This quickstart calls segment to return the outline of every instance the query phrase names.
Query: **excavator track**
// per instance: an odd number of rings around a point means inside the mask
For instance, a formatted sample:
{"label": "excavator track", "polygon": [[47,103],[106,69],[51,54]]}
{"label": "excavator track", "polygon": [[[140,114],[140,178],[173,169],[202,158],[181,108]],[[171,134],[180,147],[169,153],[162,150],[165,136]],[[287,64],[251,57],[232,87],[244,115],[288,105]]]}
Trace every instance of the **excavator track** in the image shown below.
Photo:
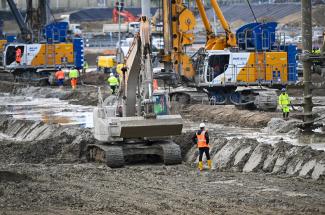
{"label": "excavator track", "polygon": [[88,145],[87,152],[87,160],[90,161],[94,161],[104,163],[108,166],[112,168],[119,168],[124,166],[124,158],[122,146],[112,145],[90,144],[92,145]]}
{"label": "excavator track", "polygon": [[0,81],[5,81],[19,83],[25,84],[29,84],[35,86],[45,86],[49,85],[49,74],[45,75],[42,75],[33,71],[17,72],[16,73],[5,71],[0,69]]}
{"label": "excavator track", "polygon": [[174,165],[179,164],[182,162],[181,151],[179,146],[175,143],[171,141],[169,142],[168,142],[160,144],[160,146],[162,150],[163,153],[162,156],[164,163],[164,164],[169,165]]}
{"label": "excavator track", "polygon": [[125,159],[129,156],[133,156],[137,155],[141,156],[146,155],[154,155],[159,156],[165,165],[174,165],[182,163],[181,151],[179,146],[175,143],[171,141],[154,141],[149,143],[143,143],[139,142],[135,143],[125,143],[118,145],[110,145],[94,144],[88,145],[87,152],[87,160],[91,162],[97,162],[104,163],[108,166],[112,168],[122,168],[125,164]]}

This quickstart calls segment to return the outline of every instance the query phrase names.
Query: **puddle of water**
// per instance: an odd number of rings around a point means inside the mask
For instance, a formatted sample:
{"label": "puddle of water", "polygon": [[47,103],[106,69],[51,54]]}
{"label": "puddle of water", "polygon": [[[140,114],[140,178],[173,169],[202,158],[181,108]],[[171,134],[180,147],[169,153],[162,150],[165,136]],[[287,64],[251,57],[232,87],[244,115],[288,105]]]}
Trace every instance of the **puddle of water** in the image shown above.
{"label": "puddle of water", "polygon": [[19,96],[11,96],[8,94],[0,94],[0,106],[1,114],[6,114],[11,115],[17,119],[29,120],[42,121],[46,123],[52,124],[69,125],[78,125],[81,127],[85,127],[89,128],[93,127],[93,107],[89,106],[85,106],[75,105],[69,104],[68,101],[63,101],[56,98],[38,98]]}

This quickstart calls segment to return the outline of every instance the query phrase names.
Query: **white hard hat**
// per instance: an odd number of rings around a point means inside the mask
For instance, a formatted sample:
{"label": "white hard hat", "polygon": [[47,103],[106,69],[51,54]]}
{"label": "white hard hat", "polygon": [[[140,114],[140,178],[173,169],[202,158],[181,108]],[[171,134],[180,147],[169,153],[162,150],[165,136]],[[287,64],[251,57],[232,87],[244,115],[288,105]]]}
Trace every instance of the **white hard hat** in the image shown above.
{"label": "white hard hat", "polygon": [[110,73],[110,76],[114,76],[114,74],[112,73]]}
{"label": "white hard hat", "polygon": [[205,126],[205,124],[204,123],[200,123],[199,127],[200,125],[200,128],[204,128]]}

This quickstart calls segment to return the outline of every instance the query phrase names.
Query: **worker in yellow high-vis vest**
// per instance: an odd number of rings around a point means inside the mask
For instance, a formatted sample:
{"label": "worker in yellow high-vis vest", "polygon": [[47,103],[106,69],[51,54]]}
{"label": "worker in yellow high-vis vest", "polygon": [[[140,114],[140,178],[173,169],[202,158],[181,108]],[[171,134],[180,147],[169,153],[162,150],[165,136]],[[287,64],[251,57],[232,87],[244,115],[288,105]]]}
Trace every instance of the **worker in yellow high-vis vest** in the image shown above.
{"label": "worker in yellow high-vis vest", "polygon": [[79,73],[77,69],[74,67],[73,66],[72,71],[71,69],[69,73],[69,77],[71,80],[71,85],[73,90],[75,90],[77,86],[77,78],[79,77]]}
{"label": "worker in yellow high-vis vest", "polygon": [[108,84],[109,84],[112,91],[112,94],[115,94],[116,88],[118,87],[119,83],[118,79],[115,77],[113,73],[110,73],[110,76],[107,80]]}
{"label": "worker in yellow high-vis vest", "polygon": [[287,120],[289,116],[290,108],[289,110],[290,103],[290,99],[287,93],[286,94],[286,89],[284,88],[282,88],[281,93],[278,99],[278,103],[282,110],[283,114],[283,119]]}

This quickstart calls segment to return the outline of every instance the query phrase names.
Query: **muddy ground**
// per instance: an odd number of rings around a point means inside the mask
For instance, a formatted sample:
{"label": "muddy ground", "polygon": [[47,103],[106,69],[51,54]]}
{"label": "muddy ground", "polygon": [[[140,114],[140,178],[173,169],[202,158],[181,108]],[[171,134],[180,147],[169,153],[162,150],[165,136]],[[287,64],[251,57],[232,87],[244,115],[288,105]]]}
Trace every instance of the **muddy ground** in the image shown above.
{"label": "muddy ground", "polygon": [[282,178],[253,173],[249,174],[225,172],[203,172],[200,176],[195,169],[184,164],[175,166],[152,165],[134,165],[121,169],[111,169],[103,165],[91,164],[57,164],[53,165],[35,164],[1,164],[0,179],[0,213],[5,214],[134,214],[325,214],[324,184],[321,182]]}
{"label": "muddy ground", "polygon": [[[103,164],[93,163],[87,163],[83,153],[86,143],[95,143],[91,129],[72,126],[49,125],[39,122],[20,121],[7,116],[0,116],[0,214],[325,214],[325,182],[323,174],[316,181],[311,178],[314,167],[309,167],[305,177],[301,177],[299,173],[291,175],[285,174],[286,169],[282,169],[278,172],[273,172],[280,157],[273,156],[277,149],[267,145],[263,155],[263,160],[253,172],[244,172],[235,170],[229,163],[233,161],[221,156],[219,151],[231,152],[233,160],[241,150],[239,142],[248,142],[256,148],[251,150],[251,159],[247,156],[242,157],[248,164],[252,159],[260,145],[247,139],[231,140],[213,137],[214,170],[210,171],[206,170],[199,174],[195,166],[195,150],[191,141],[191,133],[185,133],[181,136],[173,139],[182,147],[183,164],[174,166],[165,166],[159,161],[152,164],[146,163],[128,164],[125,168],[117,169],[112,169]],[[97,80],[102,80],[100,76],[84,80],[89,86],[81,86],[74,92],[67,86],[63,91],[56,88],[22,86],[4,82],[0,86],[1,91],[21,95],[31,95],[41,97],[67,99],[73,103],[85,105],[97,105],[97,88],[89,85],[96,84],[103,87],[102,92],[106,93],[105,83],[98,84]],[[273,117],[277,117],[277,113],[264,113],[252,112],[230,108],[215,107],[208,112],[220,117],[203,116],[195,120],[206,119],[211,123],[223,123],[231,125],[244,125],[248,127],[265,127]],[[308,148],[288,147],[297,151],[307,152],[311,160],[315,155],[321,168],[325,154]],[[199,107],[187,106],[182,114],[186,117],[192,110],[197,116],[200,111]],[[302,159],[301,168],[308,164],[309,160]],[[266,161],[272,164],[263,170]],[[285,161],[286,168],[290,162],[291,158]],[[282,147],[282,154],[285,154],[286,147]],[[191,120],[196,119],[192,117],[187,117]],[[233,144],[237,148],[230,148]],[[243,162],[241,168],[245,168]]]}

